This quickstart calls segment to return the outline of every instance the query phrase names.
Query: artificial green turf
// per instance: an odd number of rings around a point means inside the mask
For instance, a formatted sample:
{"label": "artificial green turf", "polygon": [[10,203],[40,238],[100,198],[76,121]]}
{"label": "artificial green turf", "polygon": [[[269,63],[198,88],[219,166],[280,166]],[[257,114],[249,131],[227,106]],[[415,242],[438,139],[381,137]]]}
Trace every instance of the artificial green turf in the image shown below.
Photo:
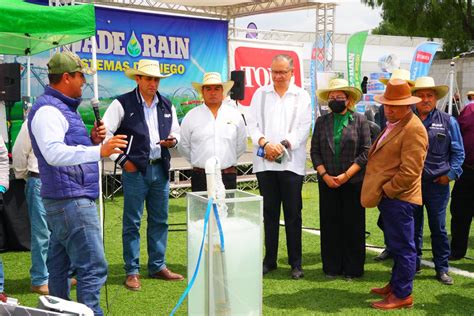
{"label": "artificial green turf", "polygon": [[[323,275],[320,254],[319,236],[303,232],[303,266],[305,273],[304,279],[295,281],[289,278],[290,268],[287,264],[285,236],[283,227],[280,235],[279,268],[265,276],[263,280],[263,314],[268,315],[313,315],[330,313],[344,315],[373,315],[381,313],[369,307],[369,303],[378,297],[368,294],[370,288],[385,285],[390,277],[391,261],[380,263],[374,262],[375,253],[367,251],[366,272],[363,278],[349,282],[342,279],[328,280]],[[186,282],[166,282],[148,278],[146,268],[146,213],[142,225],[141,258],[142,290],[136,293],[123,288],[124,274],[122,256],[121,225],[123,199],[117,196],[114,201],[107,201],[106,208],[105,241],[109,272],[107,287],[102,290],[101,300],[104,311],[110,315],[164,315],[169,314],[186,286]],[[404,314],[411,315],[474,315],[474,279],[453,275],[455,282],[453,286],[442,285],[434,279],[434,270],[425,267],[421,275],[416,276],[414,289],[415,307],[411,310],[388,312],[392,315]],[[33,306],[37,305],[37,295],[29,292],[30,282],[29,278],[30,254],[27,252],[2,254],[6,276],[5,285],[7,293],[16,298],[24,305]],[[168,240],[167,265],[175,272],[186,274],[186,232],[170,231]],[[303,226],[319,227],[317,183],[304,184],[303,199]],[[378,213],[377,209],[367,209],[367,230],[371,233],[367,240],[369,244],[382,245],[383,241],[382,234],[376,225]],[[170,199],[169,224],[186,223],[186,199]],[[463,259],[452,263],[452,266],[474,272],[474,260]],[[471,230],[469,257],[474,257],[474,223]],[[425,247],[430,247],[428,228],[425,220]],[[186,314],[186,300],[176,314],[181,315]],[[423,259],[431,259],[431,254],[428,250]],[[177,225],[170,225],[170,229],[186,227]],[[450,217],[448,212],[447,227],[449,232],[449,223]],[[74,289],[71,297],[76,298]]]}

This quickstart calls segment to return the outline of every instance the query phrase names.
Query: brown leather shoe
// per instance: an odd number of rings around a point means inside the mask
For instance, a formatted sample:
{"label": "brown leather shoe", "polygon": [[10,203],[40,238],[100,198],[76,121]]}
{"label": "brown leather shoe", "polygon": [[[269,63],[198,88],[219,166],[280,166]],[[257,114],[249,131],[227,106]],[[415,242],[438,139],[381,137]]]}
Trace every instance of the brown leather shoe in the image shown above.
{"label": "brown leather shoe", "polygon": [[370,291],[370,293],[376,294],[384,297],[391,293],[392,289],[391,290],[391,286],[389,282],[388,284],[381,288],[372,288]]}
{"label": "brown leather shoe", "polygon": [[402,299],[398,298],[392,293],[390,293],[381,301],[371,303],[372,307],[377,309],[388,310],[405,308],[409,308],[413,307],[413,296],[411,295],[407,296],[407,297]]}
{"label": "brown leather shoe", "polygon": [[35,293],[42,295],[49,295],[49,291],[48,284],[42,284],[44,285],[34,286],[36,285],[31,285],[30,290]]}
{"label": "brown leather shoe", "polygon": [[167,268],[165,268],[149,276],[152,278],[158,279],[162,279],[168,281],[180,281],[184,280],[184,277],[182,275],[175,273],[174,273]]}
{"label": "brown leather shoe", "polygon": [[141,285],[138,274],[130,274],[132,275],[127,275],[126,279],[124,283],[125,288],[126,288],[133,291],[138,291],[141,289]]}

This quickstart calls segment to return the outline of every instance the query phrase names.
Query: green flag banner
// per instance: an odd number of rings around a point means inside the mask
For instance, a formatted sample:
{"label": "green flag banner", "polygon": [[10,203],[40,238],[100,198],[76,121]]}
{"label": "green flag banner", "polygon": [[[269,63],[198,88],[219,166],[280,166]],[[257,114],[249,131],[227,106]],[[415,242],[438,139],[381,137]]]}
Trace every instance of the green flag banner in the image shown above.
{"label": "green flag banner", "polygon": [[361,79],[361,63],[362,55],[368,33],[368,31],[361,31],[363,32],[354,33],[349,39],[347,45],[347,59],[348,79],[349,85],[360,89]]}

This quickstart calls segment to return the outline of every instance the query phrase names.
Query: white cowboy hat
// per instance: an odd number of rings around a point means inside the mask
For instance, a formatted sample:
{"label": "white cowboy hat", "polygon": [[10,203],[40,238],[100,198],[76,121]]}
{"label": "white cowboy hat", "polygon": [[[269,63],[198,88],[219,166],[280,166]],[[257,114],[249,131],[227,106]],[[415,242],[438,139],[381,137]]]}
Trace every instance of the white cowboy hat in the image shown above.
{"label": "white cowboy hat", "polygon": [[474,91],[468,91],[466,94],[467,95],[465,96],[474,95]]}
{"label": "white cowboy hat", "polygon": [[192,82],[192,85],[195,90],[200,94],[202,94],[202,88],[203,86],[214,85],[222,85],[223,87],[223,94],[225,97],[234,84],[234,81],[230,80],[226,82],[222,82],[221,75],[220,73],[216,72],[208,72],[204,74],[202,83],[194,82]]}
{"label": "white cowboy hat", "polygon": [[419,90],[429,89],[435,91],[437,100],[438,100],[444,97],[449,91],[449,87],[446,85],[440,85],[436,86],[433,78],[431,77],[425,76],[427,77],[421,77],[417,78],[415,82],[415,86],[412,89],[412,93],[414,93]]}
{"label": "white cowboy hat", "polygon": [[159,78],[166,78],[172,75],[173,74],[162,74],[160,71],[160,66],[159,61],[155,60],[143,59],[138,62],[138,66],[137,69],[133,68],[127,68],[125,71],[125,75],[129,78],[133,80],[135,80],[135,76],[138,75]]}
{"label": "white cowboy hat", "polygon": [[402,69],[394,69],[390,78],[389,79],[383,78],[378,80],[385,85],[387,85],[387,82],[391,79],[399,79],[407,81],[407,82],[412,88],[415,84],[416,83],[412,80],[410,80],[410,73],[408,70]]}
{"label": "white cowboy hat", "polygon": [[348,81],[344,79],[343,79],[335,78],[337,79],[332,79],[329,83],[329,87],[326,89],[318,89],[316,92],[317,97],[322,100],[327,102],[329,93],[333,91],[341,91],[345,92],[350,96],[351,96],[355,103],[356,103],[360,100],[362,96],[362,91],[357,88],[349,86]]}

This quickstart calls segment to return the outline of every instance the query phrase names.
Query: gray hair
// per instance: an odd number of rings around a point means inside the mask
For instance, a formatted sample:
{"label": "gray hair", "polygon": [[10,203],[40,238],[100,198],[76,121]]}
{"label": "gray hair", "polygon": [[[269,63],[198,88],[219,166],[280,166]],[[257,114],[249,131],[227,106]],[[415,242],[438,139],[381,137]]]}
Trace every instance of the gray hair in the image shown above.
{"label": "gray hair", "polygon": [[293,70],[294,66],[293,63],[293,58],[290,56],[286,54],[278,54],[272,58],[272,63],[276,61],[283,60],[289,63],[290,69],[291,70]]}

